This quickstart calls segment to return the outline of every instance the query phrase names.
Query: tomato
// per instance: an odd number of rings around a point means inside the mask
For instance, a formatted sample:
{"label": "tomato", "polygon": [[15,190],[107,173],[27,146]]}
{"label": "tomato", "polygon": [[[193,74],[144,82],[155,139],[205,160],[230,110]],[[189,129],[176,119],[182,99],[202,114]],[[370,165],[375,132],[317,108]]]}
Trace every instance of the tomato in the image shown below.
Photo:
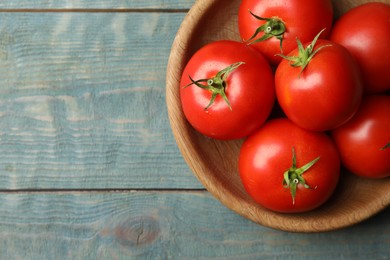
{"label": "tomato", "polygon": [[339,151],[343,165],[349,170],[359,176],[370,178],[382,178],[390,176],[390,96],[382,95],[365,96],[357,114],[352,119],[342,126],[332,131],[331,135]]}
{"label": "tomato", "polygon": [[288,118],[295,123],[303,128],[315,131],[324,131],[333,129],[347,122],[356,112],[360,104],[363,93],[363,88],[358,65],[352,56],[343,46],[326,40],[315,38],[312,43],[306,44],[305,48],[298,40],[298,48],[290,53],[278,66],[275,73],[275,81],[276,95],[280,105]]}
{"label": "tomato", "polygon": [[251,47],[239,42],[223,40],[210,43],[199,50],[191,57],[182,74],[180,86],[180,94],[183,111],[188,121],[196,130],[205,135],[212,138],[224,140],[238,139],[246,136],[258,129],[265,121],[270,114],[275,99],[273,73],[269,64],[261,53]]}
{"label": "tomato", "polygon": [[[279,0],[242,0],[239,8],[238,17],[238,22],[240,35],[243,41],[250,43],[256,48],[264,54],[271,64],[276,65],[281,61],[280,57],[274,55],[281,53],[287,54],[296,48],[295,39],[298,37],[301,41],[306,42],[312,40],[322,29],[327,28],[321,37],[326,38],[329,34],[332,26],[333,18],[333,8],[331,0],[318,0],[314,1],[296,0],[283,1]],[[256,34],[257,29],[259,33]]]}
{"label": "tomato", "polygon": [[268,120],[262,127],[244,141],[239,154],[239,174],[246,191],[255,201],[264,207],[274,211],[286,213],[303,212],[315,209],[327,201],[333,193],[337,185],[340,174],[340,159],[335,146],[329,136],[322,132],[309,131],[299,127],[286,118]]}
{"label": "tomato", "polygon": [[390,4],[375,2],[361,5],[352,9],[338,19],[334,26],[330,36],[331,41],[337,42],[347,48],[357,60],[363,76],[365,92],[371,94],[382,93],[390,89],[390,8]]}

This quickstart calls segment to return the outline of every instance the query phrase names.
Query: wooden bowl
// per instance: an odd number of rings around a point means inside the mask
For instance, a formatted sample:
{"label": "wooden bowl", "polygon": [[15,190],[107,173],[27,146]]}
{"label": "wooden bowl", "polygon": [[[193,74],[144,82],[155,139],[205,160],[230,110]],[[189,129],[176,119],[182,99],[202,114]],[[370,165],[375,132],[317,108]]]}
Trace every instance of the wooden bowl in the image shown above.
{"label": "wooden bowl", "polygon": [[[237,16],[240,0],[198,0],[190,10],[182,23],[173,43],[167,69],[167,77],[166,100],[171,127],[178,146],[185,160],[193,172],[208,191],[227,207],[239,214],[261,225],[281,230],[295,232],[316,232],[334,230],[353,225],[370,217],[390,205],[390,178],[379,180],[368,180],[357,177],[347,172],[342,172],[342,176],[336,192],[326,204],[313,211],[300,214],[287,214],[275,213],[260,206],[253,201],[246,192],[239,177],[237,163],[239,150],[243,140],[231,141],[219,141],[208,138],[195,131],[186,120],[181,107],[179,91],[179,84],[182,72],[189,59],[200,47],[210,42],[223,39],[240,40],[238,31]],[[342,1],[334,0],[335,16],[340,15],[352,7],[367,1],[348,0]]]}

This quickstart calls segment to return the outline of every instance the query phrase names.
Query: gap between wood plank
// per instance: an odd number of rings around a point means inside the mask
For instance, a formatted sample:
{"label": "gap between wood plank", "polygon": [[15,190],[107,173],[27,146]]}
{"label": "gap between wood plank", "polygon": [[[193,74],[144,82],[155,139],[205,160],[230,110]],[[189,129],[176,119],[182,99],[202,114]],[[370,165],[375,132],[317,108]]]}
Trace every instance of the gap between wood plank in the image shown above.
{"label": "gap between wood plank", "polygon": [[96,9],[71,8],[65,8],[61,9],[0,9],[0,13],[29,13],[27,12],[34,13],[185,13],[189,11],[189,9],[156,9],[152,8],[148,9]]}

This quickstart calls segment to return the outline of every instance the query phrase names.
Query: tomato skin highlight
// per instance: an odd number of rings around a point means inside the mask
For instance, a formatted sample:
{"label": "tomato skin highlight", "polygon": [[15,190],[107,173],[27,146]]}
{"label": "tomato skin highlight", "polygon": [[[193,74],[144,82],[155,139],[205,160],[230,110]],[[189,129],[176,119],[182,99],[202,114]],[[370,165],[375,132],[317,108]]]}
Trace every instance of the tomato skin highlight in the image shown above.
{"label": "tomato skin highlight", "polygon": [[[180,85],[180,94],[181,102],[184,114],[190,124],[199,132],[209,137],[222,140],[229,140],[242,138],[247,136],[256,130],[263,124],[270,114],[275,100],[275,95],[273,73],[269,64],[263,56],[253,48],[242,43],[233,41],[224,40],[210,43],[199,50],[193,55],[187,64],[182,74]],[[220,95],[217,96],[213,104],[206,109],[211,99],[211,92],[195,85],[185,86],[191,83],[189,76],[195,80],[214,77],[218,72],[231,65],[238,62],[245,62],[227,76],[225,93],[231,105],[231,109]]]}
{"label": "tomato skin highlight", "polygon": [[340,44],[347,48],[356,59],[361,69],[363,77],[365,94],[378,94],[390,90],[390,30],[390,5],[385,3],[373,2],[358,6],[350,10],[338,19],[334,25],[330,36],[330,40]]}
{"label": "tomato skin highlight", "polygon": [[361,106],[358,112],[352,119],[342,126],[332,131],[331,135],[339,151],[343,165],[353,173],[359,176],[367,178],[384,178],[390,176],[390,148],[384,148],[390,141],[390,96],[382,95],[373,95],[365,97]]}
{"label": "tomato skin highlight", "polygon": [[[282,1],[280,0],[242,0],[239,8],[238,17],[239,29],[241,38],[245,41],[249,39],[254,33],[258,27],[265,23],[254,18],[249,12],[249,10],[258,16],[265,18],[279,17],[285,23],[286,31],[283,36],[283,42],[282,47],[284,55],[290,52],[297,46],[295,41],[297,37],[303,42],[311,41],[322,29],[326,28],[325,32],[322,34],[321,38],[327,38],[332,28],[333,16],[333,9],[332,2],[328,0],[317,0],[313,1],[297,0]],[[279,40],[274,37],[264,41],[252,44],[254,47],[264,54],[267,59],[271,64],[276,65],[280,63],[281,58],[274,55],[281,53]]]}
{"label": "tomato skin highlight", "polygon": [[[269,120],[264,126],[246,139],[242,146],[239,157],[239,171],[240,177],[245,188],[249,195],[258,203],[264,207],[277,212],[288,213],[306,212],[315,209],[327,201],[333,193],[338,183],[340,172],[340,161],[338,153],[335,146],[329,137],[325,133],[309,131],[299,127],[286,118]],[[311,189],[298,186],[295,198],[295,203],[292,202],[292,198],[289,190],[283,186],[283,173],[290,168],[292,164],[292,148],[295,149],[297,162],[297,166],[300,167],[318,157],[320,158],[303,176]]]}
{"label": "tomato skin highlight", "polygon": [[[293,67],[288,60],[284,59],[277,68],[275,74],[275,81],[276,95],[280,105],[287,117],[296,124],[303,128],[314,131],[325,131],[333,129],[347,122],[356,112],[361,102],[363,91],[363,87],[359,69],[355,60],[352,56],[345,48],[338,44],[325,40],[319,39],[316,44],[314,50],[325,46],[313,56],[306,68],[302,72],[300,67]],[[288,55],[293,56],[297,55],[297,48]]]}

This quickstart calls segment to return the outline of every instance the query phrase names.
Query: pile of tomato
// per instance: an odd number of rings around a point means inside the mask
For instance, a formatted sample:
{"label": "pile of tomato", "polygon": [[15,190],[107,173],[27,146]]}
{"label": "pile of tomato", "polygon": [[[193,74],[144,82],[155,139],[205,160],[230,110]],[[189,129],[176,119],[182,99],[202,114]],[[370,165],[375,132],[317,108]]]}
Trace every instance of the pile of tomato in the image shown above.
{"label": "pile of tomato", "polygon": [[189,123],[198,131],[207,137],[223,140],[244,139],[238,158],[239,174],[246,191],[260,205],[278,212],[304,212],[318,207],[331,197],[340,179],[340,169],[344,168],[362,178],[388,178],[390,174],[390,4],[375,2],[363,4],[351,9],[336,20],[331,0],[304,1],[300,0],[279,1],[272,0],[242,0],[238,12],[238,25],[241,41],[221,40],[210,43],[199,49],[190,59],[183,72],[180,85],[180,94],[183,111]]}

